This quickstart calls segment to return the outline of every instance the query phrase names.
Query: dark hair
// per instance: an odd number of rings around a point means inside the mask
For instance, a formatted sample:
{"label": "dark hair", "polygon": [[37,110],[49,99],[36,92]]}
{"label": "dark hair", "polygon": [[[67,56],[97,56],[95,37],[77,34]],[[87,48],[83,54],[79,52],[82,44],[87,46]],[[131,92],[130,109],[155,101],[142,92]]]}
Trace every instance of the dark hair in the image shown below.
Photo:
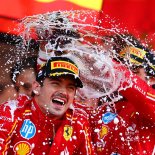
{"label": "dark hair", "polygon": [[[146,51],[146,53],[143,59],[144,60],[138,60],[140,59],[131,54],[130,57],[141,63],[141,65],[132,64],[130,67],[132,71],[137,70],[139,68],[143,67],[143,64],[145,60],[147,53],[151,51],[150,50],[144,46],[142,44],[136,37],[131,34],[125,33],[123,34],[114,34],[116,35],[107,36],[103,37],[103,41],[106,43],[108,42],[112,47],[112,48],[115,53],[114,52],[115,58],[113,58],[117,61],[122,61],[120,62],[127,64],[125,63],[129,63],[128,60],[127,60],[121,55],[120,54],[121,51],[127,47],[133,46],[133,47],[141,49],[145,51]],[[110,41],[108,40],[111,39]]]}
{"label": "dark hair", "polygon": [[13,67],[12,66],[10,77],[11,75],[11,81],[12,79],[13,83],[16,83],[17,78],[18,74],[19,76],[21,72],[26,69],[32,69],[30,68],[34,69],[34,70],[36,74],[37,64],[37,56],[33,56],[29,57],[25,58],[27,59],[22,59],[17,62],[16,63]]}
{"label": "dark hair", "polygon": [[112,42],[112,46],[113,50],[114,50],[118,53],[124,48],[128,46],[132,46],[132,45],[137,48],[139,48],[145,50],[146,50],[146,46],[145,48],[140,41],[141,40],[139,40],[134,36],[131,34],[126,33],[124,34],[119,34],[121,35],[115,34],[116,35],[107,36],[103,37],[103,41],[106,42],[106,40],[110,39],[114,39],[110,42]]}
{"label": "dark hair", "polygon": [[147,75],[147,76],[154,77],[155,77],[155,54],[151,52],[148,52],[146,55],[145,59],[144,60],[144,68]]}
{"label": "dark hair", "polygon": [[[49,34],[49,30],[44,30],[43,34],[41,29],[39,29],[37,30],[38,38],[40,38],[39,40],[41,39],[42,41],[42,39],[50,41],[51,44],[55,46],[54,47],[55,49],[59,49],[59,47],[62,47],[67,44],[71,43],[73,38],[75,39],[79,39],[80,38],[80,34],[77,30],[68,28],[65,26],[63,25],[66,25],[66,19],[69,23],[69,19],[66,17],[63,18],[61,15],[61,12],[58,11],[55,15],[56,16],[54,20],[52,18],[51,21],[53,23],[55,23],[55,27],[50,30],[50,32]],[[61,52],[63,51],[59,51],[59,53]],[[44,34],[43,36],[41,35]]]}

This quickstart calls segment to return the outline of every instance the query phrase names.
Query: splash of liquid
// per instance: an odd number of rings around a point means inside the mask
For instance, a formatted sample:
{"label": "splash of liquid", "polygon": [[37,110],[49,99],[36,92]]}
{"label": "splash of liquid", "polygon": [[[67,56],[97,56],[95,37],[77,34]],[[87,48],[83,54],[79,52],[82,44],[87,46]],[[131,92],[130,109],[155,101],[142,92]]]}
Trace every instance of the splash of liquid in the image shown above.
{"label": "splash of liquid", "polygon": [[70,57],[78,66],[80,70],[80,76],[84,84],[84,88],[79,91],[77,95],[81,98],[100,98],[98,97],[109,95],[120,88],[122,82],[127,81],[124,72],[122,72],[116,66],[123,65],[121,62],[118,64],[114,62],[115,55],[111,45],[105,44],[103,40],[103,35],[118,34],[119,30],[115,27],[116,28],[106,28],[98,26],[95,22],[88,24],[88,21],[96,20],[97,16],[94,16],[94,12],[90,11],[64,11],[60,12],[54,12],[27,17],[22,20],[23,31],[20,35],[23,37],[24,44],[28,46],[31,40],[34,39],[41,44],[43,41],[45,44],[45,51],[48,56],[49,57],[58,55],[54,52],[48,52],[51,51],[57,51],[64,56]]}

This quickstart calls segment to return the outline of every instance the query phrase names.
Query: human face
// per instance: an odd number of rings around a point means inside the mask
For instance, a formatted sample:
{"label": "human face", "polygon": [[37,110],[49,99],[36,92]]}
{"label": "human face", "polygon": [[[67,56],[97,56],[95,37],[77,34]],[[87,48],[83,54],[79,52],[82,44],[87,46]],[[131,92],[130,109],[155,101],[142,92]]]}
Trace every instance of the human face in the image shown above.
{"label": "human face", "polygon": [[[139,70],[138,68],[136,72],[134,72],[134,73],[147,83],[149,86],[152,86],[155,85],[155,77],[151,76],[147,76],[146,72],[145,72],[144,68],[139,68]],[[154,89],[155,86],[153,87]]]}
{"label": "human face", "polygon": [[32,93],[32,84],[36,79],[36,77],[35,72],[33,68],[28,68],[30,69],[26,69],[21,72],[18,76],[16,82],[16,86],[19,90],[19,94],[24,94],[30,97],[31,97]]}
{"label": "human face", "polygon": [[74,97],[76,92],[76,88],[74,80],[68,77],[58,77],[56,78],[45,78],[45,80],[43,82],[43,86],[38,85],[38,86],[36,85],[35,89],[37,92],[35,96],[35,99],[42,111],[47,114],[51,117],[56,119],[62,117],[69,107],[72,102],[73,104]]}
{"label": "human face", "polygon": [[146,74],[144,68],[139,68],[135,71],[133,72],[143,80],[147,82],[146,78]]}

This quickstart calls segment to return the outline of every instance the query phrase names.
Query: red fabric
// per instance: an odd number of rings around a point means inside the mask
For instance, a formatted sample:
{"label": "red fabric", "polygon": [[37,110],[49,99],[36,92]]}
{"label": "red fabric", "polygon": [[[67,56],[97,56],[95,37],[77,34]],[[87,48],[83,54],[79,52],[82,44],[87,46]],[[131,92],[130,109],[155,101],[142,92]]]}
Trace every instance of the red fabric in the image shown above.
{"label": "red fabric", "polygon": [[155,122],[155,90],[149,86],[148,85],[148,84],[137,76],[136,75],[132,77],[132,81],[133,83],[132,87],[127,89],[127,91],[123,91],[121,92],[123,96],[125,96],[128,100],[134,104],[135,108],[139,111],[142,116],[146,118],[151,118],[149,119],[153,121],[151,122]]}
{"label": "red fabric", "polygon": [[[155,109],[154,98],[155,92],[142,80],[138,77],[136,75],[133,79],[133,86],[121,92],[126,99],[115,103],[115,107],[108,108],[108,111],[106,105],[100,107],[95,111],[91,115],[91,123],[93,130],[93,134],[92,134],[94,145],[96,149],[98,155],[103,155],[103,154],[107,155],[117,153],[122,155],[133,154],[144,154],[149,155],[153,154],[154,149],[155,145]],[[116,118],[115,118],[109,123],[105,124],[103,120],[104,114],[110,111],[112,114],[116,114]],[[152,98],[148,98],[146,94],[151,94]],[[118,121],[116,124],[116,119]]]}
{"label": "red fabric", "polygon": [[[34,0],[25,0],[19,1],[21,0],[17,0],[11,1],[13,0],[9,0],[5,1],[2,1],[0,7],[0,25],[1,23],[0,31],[3,32],[7,33],[14,34],[18,35],[19,33],[17,27],[18,29],[18,25],[21,19],[27,16],[30,16],[38,14],[43,14],[48,12],[57,11],[64,11],[69,10],[67,11],[74,10],[91,10],[93,9],[89,9],[88,6],[82,7],[84,6],[79,6],[78,4],[69,2],[70,1],[62,0],[55,0],[47,2],[41,2]],[[97,20],[95,21],[88,17],[87,18],[86,23],[94,23],[95,25],[97,24]],[[98,12],[94,12],[93,16],[96,16],[96,19],[98,19]],[[16,30],[13,29],[16,28]],[[4,21],[6,22],[3,22]]]}
{"label": "red fabric", "polygon": [[[151,48],[153,46],[154,50],[155,48],[155,38],[154,34],[155,26],[155,20],[154,16],[155,2],[154,0],[124,0],[104,0],[102,9],[104,14],[109,15],[111,21],[115,21],[116,25],[118,24],[120,25],[118,26],[129,31],[129,33],[133,34],[137,37],[144,41],[145,38],[145,43],[148,43]],[[103,17],[106,21],[107,19],[108,18],[105,19],[103,13],[101,16],[101,20]],[[103,26],[108,23],[103,22]],[[113,22],[111,22],[114,26]]]}
{"label": "red fabric", "polygon": [[[155,49],[155,37],[154,33],[155,27],[155,20],[154,15],[155,1],[153,0],[125,0],[127,1],[121,0],[103,0],[102,9],[104,14],[109,15],[111,21],[116,21],[116,24],[118,24],[121,28],[129,30],[129,32],[139,37],[144,41],[148,43],[149,45]],[[12,30],[17,24],[15,20],[20,19],[26,16],[28,16],[41,13],[46,13],[47,11],[68,10],[79,10],[79,9],[83,10],[88,9],[69,2],[65,0],[58,0],[52,1],[48,3],[44,3],[38,2],[34,0],[25,0],[21,1],[17,0],[11,1],[12,0],[9,0],[5,1],[1,1],[0,12],[1,19],[0,20],[1,26],[0,31],[3,32],[9,32],[14,34],[18,33]],[[108,20],[107,19],[106,17],[105,19],[103,14],[101,14],[100,19],[104,19],[103,20],[102,26],[104,26],[109,23],[109,22],[104,22]],[[114,22],[110,22],[112,24],[110,25],[116,25],[112,23]],[[15,21],[15,23],[11,22]]]}
{"label": "red fabric", "polygon": [[[59,155],[62,153],[76,154],[74,155],[82,153],[83,155],[90,154],[88,155],[95,154],[92,148],[91,143],[90,134],[88,133],[89,129],[89,124],[86,117],[81,116],[80,114],[72,111],[73,110],[68,110],[66,114],[62,120],[52,120],[42,113],[34,100],[28,101],[23,97],[15,101],[7,102],[0,107],[0,137],[0,142],[1,154],[8,152],[8,154],[21,154],[20,150],[21,151],[26,154],[32,154],[43,155],[41,154]],[[54,137],[54,142],[53,140]]]}

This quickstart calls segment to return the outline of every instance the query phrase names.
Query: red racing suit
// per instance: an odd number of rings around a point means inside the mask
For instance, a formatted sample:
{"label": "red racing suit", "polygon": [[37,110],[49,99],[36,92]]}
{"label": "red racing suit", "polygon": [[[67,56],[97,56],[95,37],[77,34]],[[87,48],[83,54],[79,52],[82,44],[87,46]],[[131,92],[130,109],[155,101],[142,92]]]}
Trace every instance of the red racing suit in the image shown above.
{"label": "red racing suit", "polygon": [[87,155],[95,155],[91,141],[91,137],[89,131],[89,123],[86,115],[82,115],[75,109],[69,109],[61,120],[53,120],[42,113],[40,109],[34,99],[28,100],[25,96],[20,96],[17,100],[9,101],[5,103],[0,106],[0,154],[5,155],[3,154],[7,154],[14,155],[12,154],[23,155],[32,155],[30,154],[39,155],[48,155],[46,154],[53,155],[80,155],[78,154]]}
{"label": "red racing suit", "polygon": [[[90,117],[91,129],[93,142],[98,155],[110,155],[114,154],[131,155],[155,155],[155,123],[154,125],[155,119],[155,94],[154,90],[149,87],[144,81],[137,77],[133,75],[133,83],[132,87],[120,92],[127,100],[118,101],[112,108],[106,105],[99,107],[95,110],[91,110],[90,108],[86,108],[85,106],[77,105],[76,106],[87,111]],[[47,58],[44,51],[40,51],[38,62],[39,65],[43,63]],[[129,72],[127,72],[127,76],[131,76]],[[125,68],[123,71],[127,69]],[[50,57],[50,53],[49,54]]]}
{"label": "red racing suit", "polygon": [[92,129],[92,136],[95,147],[98,155],[127,155],[155,155],[155,91],[142,80],[136,76],[132,77],[133,82],[132,87],[125,90],[121,91],[121,94],[127,99],[120,101],[116,102],[112,107],[107,105],[99,107],[95,110],[91,112],[90,116]]}

